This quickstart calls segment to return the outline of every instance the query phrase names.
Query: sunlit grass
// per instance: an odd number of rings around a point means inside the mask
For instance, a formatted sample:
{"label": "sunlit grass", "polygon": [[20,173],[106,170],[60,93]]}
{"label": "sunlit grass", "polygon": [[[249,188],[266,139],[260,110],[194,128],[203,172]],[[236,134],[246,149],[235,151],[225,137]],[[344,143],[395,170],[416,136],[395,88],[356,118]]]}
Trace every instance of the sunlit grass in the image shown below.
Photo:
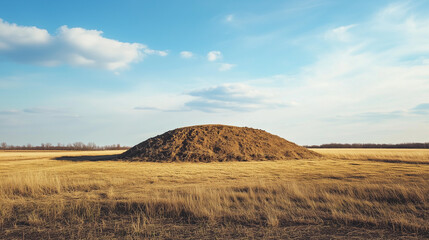
{"label": "sunlit grass", "polygon": [[414,163],[429,163],[429,149],[313,149],[313,150],[323,154],[327,157],[343,159],[357,159],[361,160],[365,159],[370,160],[381,160],[403,162]]}
{"label": "sunlit grass", "polygon": [[[345,226],[363,229],[378,229],[401,234],[423,234],[429,232],[429,168],[428,161],[429,151],[419,150],[350,150],[316,149],[327,157],[317,159],[257,162],[201,163],[159,163],[98,161],[94,162],[82,161],[76,162],[52,159],[59,156],[109,154],[116,154],[120,151],[99,152],[0,152],[0,229],[11,236],[18,236],[22,233],[35,234],[65,234],[71,238],[109,238],[130,236],[151,237],[168,237],[173,225],[203,225],[213,231],[244,231],[248,235],[250,230],[243,230],[239,226],[249,229],[260,227],[268,229],[303,225],[314,226]],[[369,161],[371,159],[392,160],[397,162]]]}

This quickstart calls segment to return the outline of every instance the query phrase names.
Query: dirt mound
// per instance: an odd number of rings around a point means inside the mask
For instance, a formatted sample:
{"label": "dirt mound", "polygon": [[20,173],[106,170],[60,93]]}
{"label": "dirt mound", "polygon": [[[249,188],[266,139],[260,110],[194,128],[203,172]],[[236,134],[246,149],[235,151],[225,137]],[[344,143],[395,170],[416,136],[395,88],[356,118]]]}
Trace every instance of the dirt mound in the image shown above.
{"label": "dirt mound", "polygon": [[220,125],[200,125],[175,129],[147,140],[137,145],[120,155],[120,159],[135,161],[166,162],[178,161],[183,162],[239,161],[262,160],[293,159],[310,158],[321,156],[319,154],[297,145],[282,138],[262,130],[243,127],[239,127]]}

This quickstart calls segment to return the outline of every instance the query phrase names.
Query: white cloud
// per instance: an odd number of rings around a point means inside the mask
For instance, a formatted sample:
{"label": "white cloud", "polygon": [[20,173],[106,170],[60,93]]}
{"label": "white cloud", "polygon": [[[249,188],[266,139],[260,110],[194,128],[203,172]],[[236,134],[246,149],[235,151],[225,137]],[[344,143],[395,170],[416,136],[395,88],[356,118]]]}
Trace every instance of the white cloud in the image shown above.
{"label": "white cloud", "polygon": [[102,31],[94,30],[89,30],[81,28],[69,28],[65,26],[60,27],[56,35],[50,35],[46,30],[33,27],[19,26],[5,22],[0,19],[0,54],[15,61],[48,66],[55,66],[65,64],[75,66],[99,68],[113,71],[127,68],[131,63],[141,61],[144,56],[149,55],[153,55],[166,56],[168,52],[164,51],[153,50],[142,44],[122,42],[113,39],[103,38]]}
{"label": "white cloud", "polygon": [[376,15],[375,18],[378,23],[383,22],[389,22],[391,23],[404,18],[407,17],[407,13],[411,10],[412,7],[409,2],[405,1],[401,2],[398,2],[392,3],[387,6],[379,11]]}
{"label": "white cloud", "polygon": [[[227,111],[238,112],[252,112],[254,111],[289,107],[296,104],[293,102],[286,102],[282,93],[272,88],[256,88],[247,84],[241,83],[228,83],[205,88],[196,89],[185,93],[181,95],[171,96],[162,95],[152,96],[148,99],[135,101],[133,102],[141,102],[141,105],[134,107],[134,110],[147,111],[172,112],[187,112],[192,111],[215,112],[223,112]],[[175,101],[168,100],[174,98]],[[120,99],[131,97],[127,96]]]}
{"label": "white cloud", "polygon": [[227,15],[225,18],[225,21],[228,22],[232,22],[234,19],[234,15],[230,14],[231,15]]}
{"label": "white cloud", "polygon": [[[300,73],[294,76],[300,83],[300,87],[286,90],[289,95],[294,96],[301,105],[319,119],[336,116],[342,114],[359,117],[379,118],[381,122],[396,121],[394,117],[389,118],[386,116],[397,116],[402,111],[423,102],[427,102],[427,92],[429,92],[429,61],[429,44],[427,40],[429,33],[429,18],[423,15],[417,15],[410,12],[410,6],[400,7],[395,6],[384,8],[372,18],[360,23],[356,29],[353,24],[335,29],[335,38],[330,38],[324,50],[317,55],[318,60],[314,63],[305,67]],[[344,33],[350,34],[354,39],[344,44],[338,44],[338,40],[348,40]],[[370,113],[384,113],[382,114],[368,114]],[[410,118],[417,116],[406,116]]]}
{"label": "white cloud", "polygon": [[50,40],[50,35],[46,30],[35,27],[34,26],[30,27],[17,26],[16,24],[11,24],[0,19],[0,50],[13,50],[13,49],[21,46],[36,45],[47,44]]}
{"label": "white cloud", "polygon": [[125,43],[110,39],[105,38],[101,36],[102,32],[94,30],[88,30],[81,28],[69,28],[66,26],[62,26],[59,31],[57,38],[59,42],[65,45],[65,52],[60,55],[57,59],[63,63],[67,63],[76,66],[97,67],[112,70],[120,69],[128,66],[132,62],[139,61],[144,54],[139,50],[143,49],[146,54],[155,54],[148,51],[144,45],[136,43]]}
{"label": "white cloud", "polygon": [[231,69],[236,66],[235,64],[223,63],[221,63],[219,69],[219,71],[227,71]]}
{"label": "white cloud", "polygon": [[193,53],[189,51],[184,51],[180,52],[181,57],[184,58],[189,58],[193,57]]}
{"label": "white cloud", "polygon": [[146,48],[146,45],[145,48],[143,51],[145,53],[149,55],[153,55],[166,56],[168,55],[168,52],[166,51],[154,50]]}
{"label": "white cloud", "polygon": [[207,55],[207,56],[208,61],[214,61],[218,60],[222,58],[222,53],[219,51],[210,51]]}
{"label": "white cloud", "polygon": [[246,84],[240,83],[235,83],[231,84],[224,84],[212,87],[195,90],[187,94],[196,98],[188,102],[184,105],[192,110],[198,110],[208,112],[213,112],[222,110],[241,111],[253,111],[265,109],[269,109],[286,107],[292,105],[278,99],[282,99],[276,93],[276,91],[272,89],[257,89]]}
{"label": "white cloud", "polygon": [[344,42],[348,41],[351,39],[351,35],[349,31],[351,29],[355,27],[357,25],[355,24],[351,24],[353,25],[342,26],[332,29],[325,33],[325,38],[329,39],[330,40],[336,40]]}

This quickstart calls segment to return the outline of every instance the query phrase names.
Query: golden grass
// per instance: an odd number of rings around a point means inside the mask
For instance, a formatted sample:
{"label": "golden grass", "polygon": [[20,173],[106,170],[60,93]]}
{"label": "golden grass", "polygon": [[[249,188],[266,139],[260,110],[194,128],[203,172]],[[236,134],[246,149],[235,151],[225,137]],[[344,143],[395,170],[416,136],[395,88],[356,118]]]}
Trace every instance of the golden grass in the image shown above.
{"label": "golden grass", "polygon": [[429,164],[429,149],[312,149],[327,156],[325,157],[344,159],[353,159],[364,160],[362,159],[377,161],[399,162],[406,163],[416,163]]}
{"label": "golden grass", "polygon": [[429,150],[403,150],[315,149],[327,157],[316,159],[256,162],[198,163],[162,163],[95,161],[75,161],[55,160],[55,157],[68,156],[117,154],[121,151],[85,152],[31,152],[27,151],[13,152],[0,152],[0,232],[4,232],[3,239],[41,238],[130,238],[212,238],[216,236],[222,238],[284,238],[293,237],[304,238],[314,235],[327,238],[352,236],[393,237],[399,238],[408,237],[423,238],[429,235]]}

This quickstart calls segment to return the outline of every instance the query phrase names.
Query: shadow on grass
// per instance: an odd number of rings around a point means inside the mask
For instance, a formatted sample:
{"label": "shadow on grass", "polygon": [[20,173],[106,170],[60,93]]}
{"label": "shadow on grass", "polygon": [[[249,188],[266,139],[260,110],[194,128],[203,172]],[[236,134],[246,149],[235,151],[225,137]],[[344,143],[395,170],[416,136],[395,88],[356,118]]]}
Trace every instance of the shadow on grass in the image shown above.
{"label": "shadow on grass", "polygon": [[89,156],[63,156],[55,158],[53,159],[58,160],[77,161],[105,161],[116,160],[119,158],[120,154],[117,154],[113,155],[107,155]]}

